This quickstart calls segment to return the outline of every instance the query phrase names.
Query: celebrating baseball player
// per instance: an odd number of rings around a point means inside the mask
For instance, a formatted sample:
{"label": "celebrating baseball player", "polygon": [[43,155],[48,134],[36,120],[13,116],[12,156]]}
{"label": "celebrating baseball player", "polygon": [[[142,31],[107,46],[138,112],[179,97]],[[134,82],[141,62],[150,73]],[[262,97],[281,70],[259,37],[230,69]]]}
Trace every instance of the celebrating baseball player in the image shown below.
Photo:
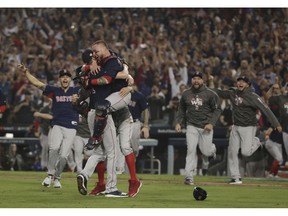
{"label": "celebrating baseball player", "polygon": [[[87,147],[89,148],[93,146],[102,141],[102,134],[105,127],[108,113],[118,110],[129,104],[131,97],[130,90],[123,92],[122,88],[127,86],[127,79],[133,79],[128,72],[128,68],[124,66],[117,56],[112,55],[105,41],[101,40],[95,42],[92,46],[93,55],[93,59],[96,60],[98,67],[98,73],[90,73],[90,77],[85,81],[85,89],[92,89],[90,96],[90,108],[95,109],[95,114],[93,134],[91,138],[88,140]],[[85,66],[85,70],[90,70],[87,66]],[[126,72],[121,72],[124,70]],[[113,85],[110,84],[113,82]]]}
{"label": "celebrating baseball player", "polygon": [[177,133],[181,132],[181,125],[185,124],[186,120],[186,130],[187,152],[185,170],[185,179],[184,184],[190,185],[194,185],[194,180],[193,175],[197,158],[197,153],[196,149],[199,142],[199,148],[202,154],[208,157],[216,157],[216,149],[215,144],[212,143],[213,137],[213,129],[221,113],[220,105],[220,101],[218,95],[204,84],[203,75],[201,72],[195,72],[192,76],[192,87],[189,89],[183,92],[180,102],[179,107],[176,118],[176,122],[175,129]]}
{"label": "celebrating baseball player", "polygon": [[[138,90],[136,85],[133,85],[133,89],[131,93],[131,101],[128,106],[133,118],[133,129],[132,138],[131,143],[132,141],[132,147],[136,156],[138,156],[139,152],[139,143],[141,136],[146,139],[149,138],[149,104],[147,100],[144,95],[140,92]],[[143,123],[141,122],[142,116],[143,114]]]}
{"label": "celebrating baseball player", "polygon": [[54,182],[54,188],[62,188],[60,181],[62,172],[65,166],[66,166],[67,158],[70,152],[76,134],[76,130],[79,120],[78,113],[73,109],[72,104],[72,95],[78,93],[80,87],[70,87],[71,77],[72,76],[70,72],[64,69],[59,72],[60,87],[53,86],[45,84],[40,81],[30,73],[26,67],[22,64],[18,65],[18,67],[26,76],[29,81],[35,86],[42,90],[44,95],[52,98],[52,112],[53,118],[51,121],[51,129],[48,136],[49,148],[49,155],[47,176],[42,183],[43,186],[50,187],[51,183]]}
{"label": "celebrating baseball player", "polygon": [[[258,109],[266,116],[268,120],[271,124],[273,129],[277,129],[280,133],[283,130],[277,119],[273,113],[269,108],[262,100],[253,90],[251,86],[250,80],[245,76],[241,76],[237,78],[237,88],[232,88],[228,90],[223,90],[217,89],[216,91],[220,97],[231,100],[233,107],[233,116],[234,122],[230,133],[230,137],[228,149],[228,166],[230,170],[231,175],[231,179],[229,184],[242,184],[242,181],[239,168],[239,161],[238,156],[239,148],[241,148],[241,154],[247,157],[251,156],[262,144],[259,139],[259,138],[255,136],[257,128],[258,121],[256,117],[256,113]],[[213,76],[210,76],[210,87],[214,89],[213,82]]]}
{"label": "celebrating baseball player", "polygon": [[[288,105],[288,101],[287,86],[283,94],[271,95],[273,96],[269,97],[268,102],[270,108],[279,120],[283,130],[282,133],[278,133],[280,132],[274,130],[271,127],[265,132],[267,141],[266,139],[265,147],[274,159],[274,160],[271,167],[269,175],[271,177],[277,177],[279,166],[284,162],[283,159],[283,147],[286,152],[286,155],[288,155],[288,108],[287,103]],[[278,90],[280,90],[280,86],[278,84],[274,84],[271,88],[278,88]]]}
{"label": "celebrating baseball player", "polygon": [[[132,86],[133,90],[131,92],[131,102],[130,102],[128,107],[133,119],[132,128],[131,142],[132,148],[136,157],[138,156],[139,152],[140,139],[141,137],[145,138],[149,138],[149,104],[147,100],[144,95],[140,92],[139,92],[137,87],[138,86],[134,85]],[[117,164],[116,168],[119,173],[123,173],[125,170],[125,158],[120,148],[118,148],[117,160]],[[143,116],[143,124],[141,121]]]}
{"label": "celebrating baseball player", "polygon": [[[110,116],[110,112],[114,112],[122,108],[127,108],[128,114],[130,114],[127,106],[131,97],[130,93],[131,89],[123,88],[128,85],[126,80],[130,78],[128,72],[125,73],[121,72],[124,68],[122,63],[119,58],[111,53],[105,41],[97,41],[92,45],[93,53],[93,59],[97,60],[97,64],[102,65],[97,74],[93,74],[85,81],[84,86],[87,90],[92,88],[90,98],[88,118],[89,127],[93,131],[93,135],[89,140],[86,146],[87,148],[91,149],[103,142],[102,141],[103,128],[105,130],[103,139],[105,151],[107,151],[106,145],[109,145],[108,150],[112,144],[115,148],[115,140],[111,140],[115,136],[110,134],[105,135],[107,125],[107,121]],[[133,197],[138,193],[141,183],[136,177],[135,158],[129,140],[126,143],[122,137],[120,143],[124,149],[129,149],[130,145],[131,152],[127,151],[126,154],[128,166],[131,170],[130,172],[131,178],[129,181],[129,189],[128,196]],[[92,173],[86,171],[92,169],[91,166],[94,168],[96,164],[99,164],[100,160],[94,160],[94,165],[89,161],[92,155],[88,160],[85,167],[82,173],[77,177],[78,181],[78,189],[80,193],[85,195],[87,193],[87,189],[84,183],[85,183]],[[108,176],[112,176],[116,173],[115,164],[115,152],[112,152],[110,157],[107,158],[107,170]],[[112,187],[112,192],[107,179],[106,192],[106,196],[118,196],[122,197],[123,193],[113,189],[114,186],[116,189],[116,183]],[[96,186],[90,194],[100,193],[95,188],[104,188],[99,186],[100,179]],[[127,121],[122,121],[123,124],[129,126],[130,121],[129,117],[126,124],[123,123]],[[114,120],[110,119],[112,125]],[[83,68],[87,69],[87,65]],[[113,80],[113,85],[111,84]]]}

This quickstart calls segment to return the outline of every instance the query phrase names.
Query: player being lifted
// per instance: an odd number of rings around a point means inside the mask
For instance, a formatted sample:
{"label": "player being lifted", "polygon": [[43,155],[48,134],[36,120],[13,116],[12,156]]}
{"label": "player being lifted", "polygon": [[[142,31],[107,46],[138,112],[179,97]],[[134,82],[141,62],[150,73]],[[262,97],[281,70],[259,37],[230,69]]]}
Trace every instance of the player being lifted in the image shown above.
{"label": "player being lifted", "polygon": [[107,114],[120,109],[128,105],[131,99],[131,95],[130,93],[131,89],[123,88],[128,86],[128,84],[133,84],[134,80],[129,74],[127,64],[123,64],[118,56],[117,56],[108,49],[108,46],[104,40],[95,41],[92,47],[93,51],[86,50],[83,54],[83,60],[86,64],[82,66],[81,71],[82,75],[81,78],[84,89],[89,91],[89,94],[83,94],[78,100],[78,105],[88,96],[90,96],[89,109],[95,109],[95,114],[93,134],[87,143],[86,148],[91,149],[102,142],[102,134],[107,122]]}
{"label": "player being lifted", "polygon": [[[91,57],[93,57],[91,65],[83,65],[82,70],[84,69],[84,73],[90,73],[90,77],[84,78],[83,84],[85,89],[91,89],[88,119],[89,124],[93,131],[93,135],[86,146],[86,148],[93,148],[101,143],[103,130],[106,130],[107,118],[109,113],[126,109],[129,118],[130,114],[127,106],[131,99],[130,88],[122,88],[127,86],[127,79],[133,84],[133,78],[128,73],[128,69],[125,64],[124,67],[119,57],[109,51],[107,44],[103,40],[97,41],[92,45],[93,53],[88,51],[83,53],[83,62],[89,62]],[[141,182],[136,178],[135,157],[128,138],[128,142],[124,141],[122,136],[120,140],[121,149],[124,149],[125,158],[130,172],[129,189],[128,196],[133,197],[137,194],[141,186]],[[91,170],[91,168],[85,166],[82,174],[77,176],[78,182],[78,189],[80,193],[84,195],[88,192],[85,183],[92,173],[87,171]],[[114,176],[115,158],[107,155],[107,172],[109,176]],[[123,117],[124,121],[121,121],[122,128],[128,128],[122,124],[131,124],[130,119],[123,116],[126,116],[126,112],[119,114]],[[105,150],[111,148],[107,145],[113,145],[113,139],[107,143],[108,137],[105,135],[109,133],[104,133],[104,146]],[[93,167],[93,171],[96,164],[91,163],[90,160],[98,155],[93,155],[88,160],[87,164]],[[95,188],[90,194],[98,194],[98,182]],[[101,67],[96,67],[99,70],[95,73],[95,62],[93,64],[93,60]],[[108,196],[115,195],[119,195],[116,193],[114,194],[108,194]],[[127,72],[118,72],[123,69]],[[129,132],[125,134],[129,137]],[[100,166],[98,162],[97,167]]]}

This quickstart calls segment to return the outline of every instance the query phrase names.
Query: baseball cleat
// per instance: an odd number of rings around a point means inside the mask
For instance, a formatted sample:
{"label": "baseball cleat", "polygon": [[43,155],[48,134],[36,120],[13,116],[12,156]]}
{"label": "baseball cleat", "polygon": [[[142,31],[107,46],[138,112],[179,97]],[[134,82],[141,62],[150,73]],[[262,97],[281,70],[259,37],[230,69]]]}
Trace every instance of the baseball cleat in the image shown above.
{"label": "baseball cleat", "polygon": [[100,185],[98,181],[97,184],[93,190],[89,193],[89,195],[94,196],[96,196],[102,194],[101,192],[104,192],[106,189],[105,184],[101,185]]}
{"label": "baseball cleat", "polygon": [[108,192],[110,193],[105,193],[105,197],[117,197],[121,198],[128,197],[127,193],[123,193],[123,192],[116,190],[118,191]]}
{"label": "baseball cleat", "polygon": [[135,197],[138,193],[142,185],[142,183],[138,180],[129,180],[129,189],[128,196],[131,197]]}
{"label": "baseball cleat", "polygon": [[59,180],[60,179],[55,179],[54,182],[54,188],[62,188],[61,184]]}
{"label": "baseball cleat", "polygon": [[78,189],[79,193],[83,195],[87,195],[87,180],[84,175],[80,174],[78,175],[77,176],[77,181]]}
{"label": "baseball cleat", "polygon": [[194,181],[193,180],[189,178],[185,178],[184,184],[189,185],[194,185]]}
{"label": "baseball cleat", "polygon": [[52,182],[52,176],[50,175],[48,175],[44,180],[42,183],[42,185],[46,187],[50,187]]}
{"label": "baseball cleat", "polygon": [[242,184],[242,182],[241,178],[235,179],[232,178],[229,183],[230,184]]}

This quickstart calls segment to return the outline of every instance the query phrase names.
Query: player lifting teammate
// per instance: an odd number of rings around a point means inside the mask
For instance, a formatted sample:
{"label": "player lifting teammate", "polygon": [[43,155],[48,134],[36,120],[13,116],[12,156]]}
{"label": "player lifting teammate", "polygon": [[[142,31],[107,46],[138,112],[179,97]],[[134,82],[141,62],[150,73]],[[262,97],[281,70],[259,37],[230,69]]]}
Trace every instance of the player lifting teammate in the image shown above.
{"label": "player lifting teammate", "polygon": [[[97,61],[97,64],[101,66],[99,69],[98,73],[90,73],[89,78],[84,81],[84,87],[87,89],[92,89],[90,97],[90,112],[88,113],[88,120],[91,126],[91,120],[95,119],[91,128],[93,129],[93,135],[86,146],[88,148],[93,148],[101,143],[103,131],[106,127],[107,123],[106,122],[110,113],[122,109],[127,111],[128,117],[122,121],[121,125],[131,124],[130,119],[130,114],[127,106],[131,97],[129,88],[125,88],[127,84],[126,78],[131,78],[128,73],[118,72],[123,70],[124,67],[119,57],[111,53],[107,45],[104,41],[97,41],[92,45],[93,53],[93,59]],[[129,140],[125,142],[123,136],[120,140],[121,148],[127,150],[125,153],[125,158],[130,171],[129,189],[128,196],[133,197],[138,193],[141,183],[136,177],[135,158]],[[82,195],[81,190],[86,193],[87,188],[83,187],[83,182],[91,175],[86,173],[85,176],[78,175],[78,186],[80,186],[80,192]],[[111,170],[109,167],[114,164],[115,166],[115,158],[110,157],[111,160],[108,158],[107,171],[108,175],[114,176],[115,171],[111,166]],[[104,146],[113,144],[113,141],[111,135],[105,135],[105,131],[103,139],[107,139],[109,143],[104,141]],[[84,70],[90,70],[93,68],[93,64],[90,66],[84,65]],[[99,187],[98,183],[92,192],[92,194],[100,192],[95,190]],[[91,170],[85,166],[83,173],[85,174],[85,170]],[[89,117],[94,114],[95,118]],[[96,112],[93,112],[94,108]],[[106,190],[107,192],[107,185]]]}

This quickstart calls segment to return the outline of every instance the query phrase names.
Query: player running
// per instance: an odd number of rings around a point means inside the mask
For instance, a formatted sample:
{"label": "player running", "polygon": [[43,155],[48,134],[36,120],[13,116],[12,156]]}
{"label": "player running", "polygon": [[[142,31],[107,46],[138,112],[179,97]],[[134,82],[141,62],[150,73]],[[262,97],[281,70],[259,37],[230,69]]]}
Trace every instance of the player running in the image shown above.
{"label": "player running", "polygon": [[69,154],[73,144],[79,119],[78,113],[73,109],[72,104],[72,95],[78,93],[80,87],[70,87],[71,77],[72,76],[70,72],[64,69],[59,72],[60,87],[50,85],[43,83],[33,76],[23,64],[18,65],[18,67],[26,76],[30,83],[37,87],[43,91],[43,95],[47,96],[52,99],[52,112],[53,118],[51,121],[51,128],[48,136],[49,154],[47,172],[48,175],[41,184],[46,187],[50,187],[51,183],[54,182],[54,188],[62,188],[60,181],[62,172],[67,162],[67,158]]}
{"label": "player running", "polygon": [[176,117],[175,129],[177,133],[181,133],[182,125],[186,125],[186,133],[187,151],[185,169],[185,179],[184,184],[189,185],[194,185],[194,180],[193,176],[196,162],[197,158],[197,144],[201,152],[201,153],[207,157],[216,157],[216,147],[213,143],[213,137],[214,127],[221,113],[219,96],[215,92],[210,89],[204,84],[203,75],[201,72],[195,72],[192,76],[192,87],[183,92]]}
{"label": "player running", "polygon": [[[274,159],[273,163],[272,164],[269,176],[272,177],[277,177],[279,166],[284,162],[282,152],[283,154],[283,150],[285,150],[287,156],[288,154],[288,101],[288,97],[287,88],[286,86],[286,90],[284,86],[284,90],[283,94],[272,95],[268,100],[268,103],[271,109],[279,120],[283,129],[282,133],[278,133],[280,132],[274,130],[271,127],[265,132],[267,140],[266,139],[265,147],[270,154],[271,154]],[[280,91],[280,87],[278,84],[274,84],[271,88],[276,89],[277,87]]]}
{"label": "player running", "polygon": [[[239,164],[238,153],[241,147],[241,154],[246,157],[251,156],[262,144],[259,139],[256,135],[258,121],[256,117],[256,113],[258,109],[266,116],[271,125],[273,129],[277,129],[280,133],[282,130],[282,128],[274,114],[258,95],[254,91],[251,86],[249,79],[245,76],[240,76],[237,80],[237,88],[232,88],[228,90],[223,90],[217,89],[216,91],[220,97],[226,99],[230,99],[232,103],[233,109],[233,120],[234,120],[230,134],[230,137],[228,149],[228,166],[230,170],[231,175],[231,179],[229,184],[242,184],[242,181],[239,168]],[[214,88],[213,83],[213,76],[210,76],[209,79],[210,83],[209,87]]]}

